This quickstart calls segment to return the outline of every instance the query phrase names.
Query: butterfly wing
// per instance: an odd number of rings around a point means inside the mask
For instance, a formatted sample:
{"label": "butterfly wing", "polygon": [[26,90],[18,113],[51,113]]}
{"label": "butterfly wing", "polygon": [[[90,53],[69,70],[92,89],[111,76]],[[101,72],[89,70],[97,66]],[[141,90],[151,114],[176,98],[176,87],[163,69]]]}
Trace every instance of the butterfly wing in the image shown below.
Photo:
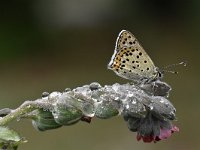
{"label": "butterfly wing", "polygon": [[108,66],[108,68],[112,70],[118,75],[124,78],[140,82],[140,81],[145,79],[149,80],[156,77],[158,72],[153,62],[149,56],[145,51],[133,34],[128,31],[124,30],[122,30],[119,34],[118,38],[117,39],[114,53]]}

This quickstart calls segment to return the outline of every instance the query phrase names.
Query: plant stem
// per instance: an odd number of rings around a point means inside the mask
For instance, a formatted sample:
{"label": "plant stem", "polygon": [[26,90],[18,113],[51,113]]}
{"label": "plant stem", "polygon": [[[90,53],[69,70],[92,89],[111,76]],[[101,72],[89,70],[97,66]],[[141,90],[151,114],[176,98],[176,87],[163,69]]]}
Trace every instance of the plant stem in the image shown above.
{"label": "plant stem", "polygon": [[11,112],[11,113],[0,119],[0,126],[4,126],[6,125],[13,120],[14,120],[19,117],[32,111],[37,108],[36,102],[32,101],[25,101],[21,106]]}

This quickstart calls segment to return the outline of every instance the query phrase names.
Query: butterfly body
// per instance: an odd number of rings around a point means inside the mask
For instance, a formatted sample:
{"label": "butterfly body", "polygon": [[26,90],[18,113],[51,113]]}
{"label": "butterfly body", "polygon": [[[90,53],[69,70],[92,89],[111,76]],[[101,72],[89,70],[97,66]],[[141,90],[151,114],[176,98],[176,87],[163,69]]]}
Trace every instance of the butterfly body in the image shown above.
{"label": "butterfly body", "polygon": [[112,70],[118,75],[121,77],[131,80],[137,83],[141,83],[154,81],[160,78],[162,74],[161,73],[157,67],[155,66],[153,62],[149,56],[145,51],[138,41],[131,32],[124,30],[122,30],[119,34],[118,38],[117,39],[114,53],[109,64],[108,63],[108,68]]}

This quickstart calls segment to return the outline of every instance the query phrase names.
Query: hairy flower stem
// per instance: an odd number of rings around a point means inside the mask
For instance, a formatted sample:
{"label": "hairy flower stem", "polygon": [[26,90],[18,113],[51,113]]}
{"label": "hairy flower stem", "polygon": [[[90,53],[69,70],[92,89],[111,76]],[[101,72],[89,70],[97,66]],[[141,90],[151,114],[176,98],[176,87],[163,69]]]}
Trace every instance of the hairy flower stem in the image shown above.
{"label": "hairy flower stem", "polygon": [[10,122],[18,118],[19,117],[23,116],[25,114],[29,114],[27,113],[31,112],[37,108],[36,102],[34,101],[25,101],[21,106],[16,109],[11,111],[11,113],[10,113],[4,117],[0,119],[0,126],[4,126],[8,124]]}
{"label": "hairy flower stem", "polygon": [[171,88],[167,83],[157,80],[157,81],[138,86],[129,83],[121,85],[117,83],[112,85],[108,85],[102,86],[98,83],[94,82],[89,85],[85,85],[74,89],[67,89],[62,93],[57,91],[50,93],[44,92],[41,97],[33,101],[27,100],[20,106],[17,109],[13,110],[6,108],[0,110],[0,126],[5,126],[12,121],[24,118],[31,119],[33,127],[40,131],[44,131],[74,124],[80,121],[85,121],[89,123],[94,116],[101,119],[108,119],[118,115],[122,115],[127,123],[130,130],[134,132],[138,132],[138,140],[143,139],[144,142],[155,142],[164,138],[160,135],[167,135],[164,137],[169,137],[174,131],[178,131],[175,126],[173,126],[171,122],[176,119],[175,115],[176,109],[168,99],[169,92]]}

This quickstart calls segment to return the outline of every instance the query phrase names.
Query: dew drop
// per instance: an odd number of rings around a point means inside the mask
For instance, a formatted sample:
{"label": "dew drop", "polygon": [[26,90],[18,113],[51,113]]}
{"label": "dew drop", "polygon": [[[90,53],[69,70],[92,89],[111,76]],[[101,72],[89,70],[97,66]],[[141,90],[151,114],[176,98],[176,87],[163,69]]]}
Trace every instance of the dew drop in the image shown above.
{"label": "dew drop", "polygon": [[119,100],[119,97],[115,96],[114,99],[115,100],[117,100],[115,101]]}
{"label": "dew drop", "polygon": [[133,97],[135,95],[131,92],[130,91],[127,95],[127,97]]}
{"label": "dew drop", "polygon": [[130,107],[128,104],[124,107],[127,109],[131,108]]}
{"label": "dew drop", "polygon": [[69,88],[65,88],[64,92],[68,92],[72,90]]}
{"label": "dew drop", "polygon": [[136,100],[132,100],[132,104],[136,104]]}
{"label": "dew drop", "polygon": [[169,103],[165,103],[163,104],[167,107],[169,107]]}
{"label": "dew drop", "polygon": [[153,110],[154,108],[152,104],[150,104],[149,107],[150,110]]}
{"label": "dew drop", "polygon": [[164,100],[160,100],[160,103],[164,103]]}
{"label": "dew drop", "polygon": [[48,96],[50,94],[47,92],[43,92],[42,94],[42,98],[44,98]]}

